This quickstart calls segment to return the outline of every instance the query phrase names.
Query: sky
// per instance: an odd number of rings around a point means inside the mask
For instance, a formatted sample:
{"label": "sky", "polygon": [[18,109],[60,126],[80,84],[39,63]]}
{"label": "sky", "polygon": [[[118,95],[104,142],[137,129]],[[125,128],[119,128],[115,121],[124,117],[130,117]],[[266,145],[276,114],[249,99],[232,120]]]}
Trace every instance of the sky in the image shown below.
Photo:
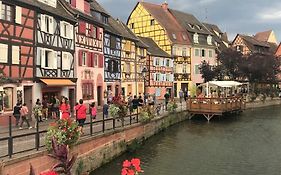
{"label": "sky", "polygon": [[[231,42],[237,33],[250,35],[254,35],[255,33],[269,30],[273,30],[275,33],[278,41],[281,41],[281,0],[167,0],[170,8],[193,14],[199,20],[205,22],[212,23],[218,25],[223,32],[227,32]],[[130,13],[138,2],[137,0],[97,0],[114,18],[118,18],[126,22],[128,17]],[[165,0],[145,0],[145,2],[149,2],[158,4],[162,4]]]}

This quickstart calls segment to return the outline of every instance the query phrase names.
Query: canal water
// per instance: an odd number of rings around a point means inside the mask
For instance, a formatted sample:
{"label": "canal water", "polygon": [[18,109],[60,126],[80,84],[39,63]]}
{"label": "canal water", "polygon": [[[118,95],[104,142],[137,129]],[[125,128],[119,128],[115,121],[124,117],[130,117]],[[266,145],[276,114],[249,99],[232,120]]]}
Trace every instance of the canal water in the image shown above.
{"label": "canal water", "polygon": [[126,153],[108,164],[93,172],[91,175],[116,175],[121,174],[122,162],[127,159],[135,157],[140,158],[142,162],[142,167],[144,171],[144,175],[281,175],[281,107],[271,107],[245,111],[242,115],[234,117],[228,117],[218,118],[208,123],[202,118],[198,118],[175,125],[148,140],[135,153]]}

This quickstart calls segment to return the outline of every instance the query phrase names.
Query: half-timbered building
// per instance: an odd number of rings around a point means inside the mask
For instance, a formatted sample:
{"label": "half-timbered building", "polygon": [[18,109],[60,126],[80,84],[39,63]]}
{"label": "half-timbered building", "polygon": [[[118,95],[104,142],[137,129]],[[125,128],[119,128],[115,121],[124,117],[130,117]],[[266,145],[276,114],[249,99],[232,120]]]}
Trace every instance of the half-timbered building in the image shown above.
{"label": "half-timbered building", "polygon": [[104,40],[104,78],[106,85],[106,95],[112,95],[117,96],[121,91],[121,38],[120,34],[114,27],[114,26],[118,25],[116,21],[111,17],[110,16],[108,25],[105,25]]}
{"label": "half-timbered building", "polygon": [[174,91],[169,89],[171,95],[177,96],[178,91],[181,89],[188,89],[188,84],[191,80],[191,44],[189,39],[188,34],[185,29],[181,26],[170,12],[169,8],[167,3],[160,5],[153,4],[145,2],[139,2],[131,13],[128,19],[127,25],[137,36],[148,37],[153,39],[157,45],[167,53],[173,57],[174,61],[175,75],[174,80]]}
{"label": "half-timbered building", "polygon": [[17,0],[0,0],[0,122],[3,118],[1,117],[3,114],[7,114],[13,110],[13,106],[18,102],[27,102],[30,107],[32,99],[31,98],[34,91],[33,87],[34,65],[34,44],[35,38],[34,34],[35,26],[35,16],[36,14],[34,6],[32,6],[27,2],[27,3]]}
{"label": "half-timbered building", "polygon": [[43,97],[51,98],[54,96],[63,96],[71,98],[71,105],[74,105],[75,89],[75,83],[76,79],[75,75],[74,64],[75,42],[74,37],[74,26],[76,22],[72,11],[64,0],[50,0],[46,1],[42,0],[37,0],[38,10],[36,16],[36,70],[36,84],[35,88],[36,90],[35,97],[40,99]]}
{"label": "half-timbered building", "polygon": [[76,44],[76,64],[75,66],[77,70],[76,72],[77,76],[77,88],[76,92],[77,100],[82,99],[88,104],[94,102],[99,106],[103,104],[104,84],[104,66],[103,43],[103,24],[106,24],[108,21],[108,15],[103,11],[98,3],[94,0],[82,0],[78,1],[74,0],[69,2],[78,17],[78,24],[75,28],[76,38],[75,36]]}
{"label": "half-timbered building", "polygon": [[172,90],[174,77],[173,79],[173,61],[172,57],[160,48],[151,38],[139,37],[148,47],[147,50],[146,65],[148,69],[147,84],[147,90],[146,90],[148,94],[155,94],[156,98],[159,99],[163,99],[166,92]]}

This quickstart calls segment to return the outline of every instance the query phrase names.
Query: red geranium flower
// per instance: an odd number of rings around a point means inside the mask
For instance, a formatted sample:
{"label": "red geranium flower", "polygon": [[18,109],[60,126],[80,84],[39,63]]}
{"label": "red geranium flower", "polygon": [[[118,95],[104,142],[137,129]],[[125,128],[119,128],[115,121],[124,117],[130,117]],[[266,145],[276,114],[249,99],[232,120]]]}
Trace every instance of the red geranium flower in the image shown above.
{"label": "red geranium flower", "polygon": [[125,168],[129,168],[131,166],[131,162],[127,160],[126,159],[123,163],[123,167]]}
{"label": "red geranium flower", "polygon": [[50,171],[46,172],[40,173],[40,175],[59,175],[55,172],[53,171]]}
{"label": "red geranium flower", "polygon": [[123,163],[123,168],[121,172],[121,175],[135,175],[141,172],[143,172],[140,166],[140,159],[135,158],[130,161],[126,160]]}

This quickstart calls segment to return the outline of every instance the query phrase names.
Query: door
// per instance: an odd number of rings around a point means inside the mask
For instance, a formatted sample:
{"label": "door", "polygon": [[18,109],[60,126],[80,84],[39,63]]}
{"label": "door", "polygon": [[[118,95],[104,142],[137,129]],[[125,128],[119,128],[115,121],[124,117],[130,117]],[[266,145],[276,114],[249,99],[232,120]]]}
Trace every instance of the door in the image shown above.
{"label": "door", "polygon": [[184,92],[188,92],[188,83],[182,83],[181,86],[182,91]]}
{"label": "door", "polygon": [[32,87],[30,86],[25,86],[24,89],[24,104],[25,102],[29,110],[30,115],[31,114],[33,105],[32,96]]}
{"label": "door", "polygon": [[102,86],[97,86],[97,105],[100,106],[102,105],[102,92],[103,94],[102,90]]}
{"label": "door", "polygon": [[117,97],[119,93],[119,85],[116,85],[115,88],[115,96]]}
{"label": "door", "polygon": [[74,89],[69,89],[69,101],[71,109],[72,112],[73,110],[73,108],[75,104],[76,98],[75,97],[75,93]]}
{"label": "door", "polygon": [[177,83],[174,83],[174,97],[177,97],[178,93],[177,95]]}

